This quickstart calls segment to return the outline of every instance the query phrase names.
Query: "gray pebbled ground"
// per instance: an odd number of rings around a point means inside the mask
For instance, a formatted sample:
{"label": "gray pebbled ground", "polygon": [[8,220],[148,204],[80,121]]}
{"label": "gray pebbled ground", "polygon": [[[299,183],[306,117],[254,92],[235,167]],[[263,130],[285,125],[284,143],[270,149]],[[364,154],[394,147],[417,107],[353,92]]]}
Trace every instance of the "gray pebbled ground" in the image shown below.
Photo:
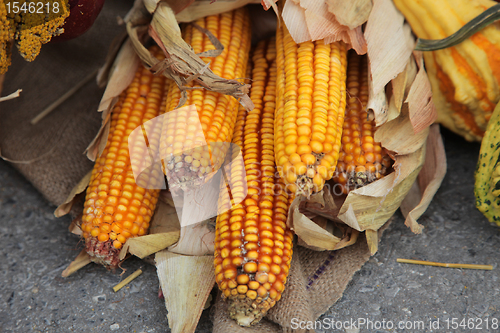
{"label": "gray pebbled ground", "polygon": [[[385,234],[379,246],[379,251],[354,277],[340,300],[320,319],[323,324],[345,323],[340,330],[317,326],[317,332],[496,332],[492,324],[500,321],[500,291],[499,276],[500,229],[490,224],[474,207],[473,174],[480,144],[467,142],[446,131],[444,135],[448,161],[448,174],[426,214],[418,221],[426,227],[421,235],[414,235],[404,224],[400,212]],[[7,163],[0,160],[0,332],[169,332],[164,303],[157,297],[158,283],[154,267],[136,259],[127,260],[123,265],[127,276],[141,266],[144,273],[127,287],[115,294],[111,288],[121,280],[119,271],[113,274],[96,265],[89,265],[67,279],[59,277],[62,271],[82,248],[78,238],[67,231],[69,218],[54,219],[53,209],[30,184]],[[493,264],[494,271],[481,271],[439,268],[396,263],[397,257],[446,262]],[[210,332],[212,327],[206,310],[196,332]],[[367,320],[364,326],[346,327],[345,321],[359,323],[358,319]],[[439,329],[430,329],[430,322],[441,325]],[[406,329],[398,329],[400,323],[414,327]]]}

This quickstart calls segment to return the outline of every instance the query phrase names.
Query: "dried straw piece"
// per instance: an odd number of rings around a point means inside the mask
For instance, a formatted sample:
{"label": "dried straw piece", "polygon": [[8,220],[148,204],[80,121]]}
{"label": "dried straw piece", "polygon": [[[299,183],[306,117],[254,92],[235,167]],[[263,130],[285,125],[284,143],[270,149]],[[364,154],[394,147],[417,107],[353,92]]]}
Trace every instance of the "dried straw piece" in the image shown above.
{"label": "dried straw piece", "polygon": [[487,270],[492,270],[494,266],[490,265],[483,265],[471,264],[449,263],[443,263],[426,261],[418,260],[405,259],[397,258],[397,262],[399,263],[403,263],[416,264],[430,266],[450,268],[472,269]]}
{"label": "dried straw piece", "polygon": [[19,89],[14,92],[6,96],[2,97],[0,97],[0,102],[6,101],[12,99],[19,97],[21,92],[22,92],[22,89]]}
{"label": "dried straw piece", "polygon": [[122,281],[113,287],[114,292],[117,292],[128,284],[140,275],[142,274],[142,270],[140,269],[137,270]]}

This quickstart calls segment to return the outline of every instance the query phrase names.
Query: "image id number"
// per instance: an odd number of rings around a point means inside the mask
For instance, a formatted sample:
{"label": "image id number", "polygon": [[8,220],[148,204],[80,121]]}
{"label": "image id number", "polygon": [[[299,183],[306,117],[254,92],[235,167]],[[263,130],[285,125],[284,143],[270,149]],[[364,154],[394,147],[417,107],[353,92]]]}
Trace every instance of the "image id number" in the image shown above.
{"label": "image id number", "polygon": [[21,3],[17,1],[7,2],[6,4],[7,12],[17,14],[22,13],[26,14],[27,13],[35,14],[50,13],[59,13],[60,9],[60,5],[59,2],[51,2],[53,3],[48,2],[44,3],[45,2],[25,2]]}
{"label": "image id number", "polygon": [[449,318],[444,321],[447,329],[457,330],[458,329],[480,330],[499,329],[500,325],[499,319],[495,318],[472,318],[459,320],[458,318]]}

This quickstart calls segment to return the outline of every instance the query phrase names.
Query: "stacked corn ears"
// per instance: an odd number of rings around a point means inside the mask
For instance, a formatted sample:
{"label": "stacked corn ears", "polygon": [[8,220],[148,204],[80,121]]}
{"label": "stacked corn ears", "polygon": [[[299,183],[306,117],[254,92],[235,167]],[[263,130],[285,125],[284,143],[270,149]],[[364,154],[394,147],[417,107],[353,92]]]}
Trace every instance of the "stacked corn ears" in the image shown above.
{"label": "stacked corn ears", "polygon": [[[131,165],[148,152],[129,146],[129,137],[134,129],[161,114],[163,122],[148,143],[148,147],[157,147],[162,158],[161,167],[171,190],[186,190],[206,183],[228,157],[235,157],[230,144],[241,149],[242,163],[231,163],[226,175],[234,185],[228,198],[221,200],[217,218],[214,259],[216,281],[222,293],[229,303],[230,316],[243,326],[255,325],[279,299],[285,289],[292,256],[293,233],[287,224],[290,202],[298,195],[309,196],[322,190],[331,178],[342,185],[346,194],[354,185],[362,186],[383,176],[390,168],[390,160],[373,138],[374,123],[367,119],[367,60],[353,53],[348,56],[347,46],[342,42],[326,43],[322,40],[297,44],[293,40],[284,23],[280,24],[275,38],[259,42],[251,54],[250,18],[245,8],[200,19],[183,27],[182,36],[197,54],[214,50],[206,30],[223,44],[225,50],[214,58],[203,58],[215,74],[226,79],[251,78],[250,97],[256,108],[246,111],[234,97],[206,90],[190,82],[185,107],[176,110],[182,95],[180,89],[162,76],[154,76],[142,66],[137,72],[133,82],[122,94],[112,113],[110,130],[106,147],[96,162],[87,192],[82,228],[87,251],[93,260],[114,268],[119,264],[118,254],[128,238],[146,234],[159,197],[159,189],[153,187],[165,177],[153,171],[145,177],[134,178]],[[160,58],[157,48],[151,51]]]}

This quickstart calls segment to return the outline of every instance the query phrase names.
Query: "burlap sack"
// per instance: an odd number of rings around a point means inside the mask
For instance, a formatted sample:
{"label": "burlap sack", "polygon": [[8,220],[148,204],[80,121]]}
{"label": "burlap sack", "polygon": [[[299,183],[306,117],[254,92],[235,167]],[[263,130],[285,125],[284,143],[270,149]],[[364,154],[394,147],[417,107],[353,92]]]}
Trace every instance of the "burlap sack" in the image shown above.
{"label": "burlap sack", "polygon": [[[29,121],[51,103],[103,63],[111,41],[123,28],[117,25],[117,16],[125,16],[133,1],[109,0],[106,4],[94,26],[85,35],[68,42],[43,46],[41,53],[33,63],[28,63],[14,53],[13,63],[6,75],[2,95],[8,94],[18,89],[23,89],[21,97],[10,101],[0,103],[0,149],[3,157],[23,163],[12,163],[54,206],[62,203],[72,188],[92,167],[93,163],[86,158],[84,151],[99,129],[102,117],[95,111],[104,90],[97,87],[95,82],[89,83],[35,126]],[[318,252],[295,246],[289,280],[283,297],[260,324],[250,329],[241,328],[227,316],[226,304],[219,298],[213,310],[214,332],[289,332],[292,318],[303,320],[315,320],[339,299],[352,276],[370,257],[364,236],[360,236],[356,244],[338,251]]]}

